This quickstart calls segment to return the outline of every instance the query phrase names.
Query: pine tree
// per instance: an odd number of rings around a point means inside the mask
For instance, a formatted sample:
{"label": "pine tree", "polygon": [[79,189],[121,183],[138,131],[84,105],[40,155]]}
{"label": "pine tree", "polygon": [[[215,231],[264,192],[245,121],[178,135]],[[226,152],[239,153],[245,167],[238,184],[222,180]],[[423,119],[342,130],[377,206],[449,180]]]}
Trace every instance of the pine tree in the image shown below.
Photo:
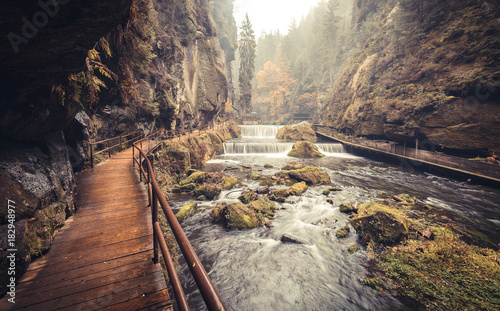
{"label": "pine tree", "polygon": [[239,50],[240,60],[239,80],[240,94],[240,106],[241,104],[243,114],[248,114],[251,109],[252,87],[252,80],[254,76],[255,64],[255,53],[256,45],[254,32],[247,13],[241,26]]}

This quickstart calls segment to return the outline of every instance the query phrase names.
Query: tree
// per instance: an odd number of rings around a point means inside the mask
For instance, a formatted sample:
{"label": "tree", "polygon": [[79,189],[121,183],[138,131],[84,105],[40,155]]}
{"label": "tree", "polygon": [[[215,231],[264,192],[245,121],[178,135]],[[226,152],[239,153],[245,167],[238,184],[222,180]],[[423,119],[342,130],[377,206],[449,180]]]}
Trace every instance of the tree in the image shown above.
{"label": "tree", "polygon": [[251,109],[252,85],[252,80],[254,76],[255,66],[255,53],[256,45],[254,32],[247,13],[241,26],[239,50],[240,60],[239,78],[240,96],[240,105],[241,105],[243,114],[248,114]]}

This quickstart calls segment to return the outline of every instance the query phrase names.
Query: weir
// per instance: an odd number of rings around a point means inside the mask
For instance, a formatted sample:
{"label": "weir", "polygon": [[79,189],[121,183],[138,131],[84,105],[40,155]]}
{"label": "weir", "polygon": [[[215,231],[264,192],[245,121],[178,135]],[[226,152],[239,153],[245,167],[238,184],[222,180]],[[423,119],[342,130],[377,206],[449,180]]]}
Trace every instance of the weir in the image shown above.
{"label": "weir", "polygon": [[263,143],[241,142],[229,142],[224,144],[224,154],[286,154],[293,148],[293,143],[279,143],[273,142]]}
{"label": "weir", "polygon": [[241,133],[243,138],[276,138],[279,129],[283,127],[284,126],[268,125],[238,125],[241,129]]}

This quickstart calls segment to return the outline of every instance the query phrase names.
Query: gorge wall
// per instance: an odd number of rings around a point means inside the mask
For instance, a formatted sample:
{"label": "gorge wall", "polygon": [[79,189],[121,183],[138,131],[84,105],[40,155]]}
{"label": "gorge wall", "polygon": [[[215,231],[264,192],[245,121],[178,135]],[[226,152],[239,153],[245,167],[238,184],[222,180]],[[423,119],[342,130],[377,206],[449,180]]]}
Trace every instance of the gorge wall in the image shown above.
{"label": "gorge wall", "polygon": [[400,141],[415,142],[415,137],[424,140],[434,148],[467,151],[477,154],[481,152],[491,152],[500,153],[500,42],[500,2],[495,0],[487,1],[438,1],[430,0],[408,1],[391,1],[356,0],[354,11],[354,23],[358,35],[366,37],[354,51],[349,62],[335,84],[321,112],[324,123],[339,130],[356,135]]}
{"label": "gorge wall", "polygon": [[[0,13],[1,38],[0,43],[0,97],[0,136],[3,143],[0,147],[0,195],[4,201],[0,210],[0,296],[6,293],[7,267],[8,200],[15,202],[16,253],[16,275],[17,281],[27,268],[32,258],[47,252],[57,231],[78,208],[73,202],[76,187],[74,174],[83,168],[87,157],[87,142],[118,135],[142,128],[146,134],[160,128],[178,130],[204,125],[224,116],[225,104],[231,96],[229,91],[231,66],[236,41],[231,1],[219,0],[211,7],[208,0],[155,1],[151,0],[97,1],[55,0],[23,1],[5,3]],[[231,12],[231,19],[212,10],[218,5]],[[224,30],[218,33],[217,26]]]}

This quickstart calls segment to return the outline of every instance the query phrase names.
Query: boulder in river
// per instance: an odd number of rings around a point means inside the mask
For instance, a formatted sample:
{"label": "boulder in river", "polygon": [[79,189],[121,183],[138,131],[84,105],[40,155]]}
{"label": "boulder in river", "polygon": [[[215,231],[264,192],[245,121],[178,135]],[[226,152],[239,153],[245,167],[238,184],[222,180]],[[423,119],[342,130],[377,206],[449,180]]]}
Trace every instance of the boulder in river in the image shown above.
{"label": "boulder in river", "polygon": [[303,181],[310,185],[316,185],[329,184],[331,181],[329,174],[325,171],[324,171],[317,167],[308,166],[298,170],[292,170],[287,172],[288,176],[298,181]]}
{"label": "boulder in river", "polygon": [[324,157],[324,155],[320,152],[319,151],[317,146],[310,142],[306,141],[300,141],[295,143],[292,149],[288,154],[289,157],[304,158],[317,158]]}
{"label": "boulder in river", "polygon": [[293,195],[300,195],[304,193],[308,188],[308,187],[305,182],[298,182],[300,183],[296,183],[291,186],[290,189]]}
{"label": "boulder in river", "polygon": [[299,239],[294,237],[290,235],[284,234],[280,239],[282,243],[300,244],[304,244],[304,242]]}
{"label": "boulder in river", "polygon": [[258,199],[258,197],[259,197],[257,193],[251,190],[250,190],[242,193],[238,198],[242,203],[247,204]]}
{"label": "boulder in river", "polygon": [[255,201],[253,201],[246,205],[240,202],[233,203],[228,205],[224,203],[219,204],[211,210],[210,214],[216,222],[222,221],[226,227],[237,229],[250,229],[255,228],[261,225],[269,225],[269,219],[274,218],[276,207],[274,203],[269,201],[270,200],[266,198]]}
{"label": "boulder in river", "polygon": [[305,167],[306,167],[306,165],[295,162],[290,162],[281,169],[285,171],[292,170],[296,170],[301,169]]}
{"label": "boulder in river", "polygon": [[298,124],[285,126],[278,131],[276,138],[281,139],[294,140],[299,141],[303,141],[316,142],[317,140],[316,134],[309,122],[305,121]]}
{"label": "boulder in river", "polygon": [[350,222],[352,226],[356,229],[360,236],[365,237],[365,242],[372,241],[376,243],[391,244],[399,241],[405,231],[404,216],[398,214],[398,211],[390,208],[377,202],[369,202],[371,203],[362,204],[359,208],[358,213]]}
{"label": "boulder in river", "polygon": [[176,213],[176,218],[177,218],[179,222],[183,222],[186,219],[193,215],[196,211],[198,206],[196,202],[189,202],[185,204],[184,204],[182,208]]}
{"label": "boulder in river", "polygon": [[220,193],[222,188],[218,185],[214,184],[203,184],[195,189],[195,195],[198,196],[204,195],[208,200],[212,200],[217,197]]}

